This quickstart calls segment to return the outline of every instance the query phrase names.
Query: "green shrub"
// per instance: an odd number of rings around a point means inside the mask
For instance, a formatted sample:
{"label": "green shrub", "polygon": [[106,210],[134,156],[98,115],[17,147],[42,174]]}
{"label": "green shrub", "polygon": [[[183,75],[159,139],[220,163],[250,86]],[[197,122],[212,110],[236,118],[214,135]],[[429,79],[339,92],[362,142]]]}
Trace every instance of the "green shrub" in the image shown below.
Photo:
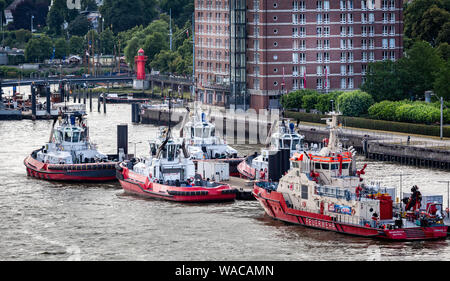
{"label": "green shrub", "polygon": [[[411,134],[417,134],[433,136],[440,136],[440,126],[396,122],[390,121],[366,119],[365,118],[340,116],[339,121],[346,126],[351,127],[357,128],[361,128],[373,130],[381,130],[386,131],[399,132]],[[321,118],[326,118],[326,115],[298,112],[294,112],[288,111],[286,113],[286,117],[298,120],[305,122],[316,123],[320,123],[324,124],[326,122]],[[443,133],[444,137],[450,137],[450,127],[443,127]]]}
{"label": "green shrub", "polygon": [[308,94],[303,96],[302,99],[302,108],[307,110],[308,112],[312,109],[315,109],[318,97],[318,94],[316,93],[312,94]]}
{"label": "green shrub", "polygon": [[303,97],[307,95],[317,95],[317,92],[313,90],[305,89],[301,89],[303,90],[298,90],[282,96],[281,101],[282,106],[286,109],[294,109],[299,110],[297,109],[303,108]]}
{"label": "green shrub", "polygon": [[440,118],[440,110],[431,105],[423,104],[420,103],[416,104],[405,104],[398,107],[396,114],[396,120],[401,122],[422,123],[430,124],[431,123],[439,122]]}
{"label": "green shrub", "polygon": [[367,93],[358,90],[350,92],[346,92],[338,97],[339,110],[344,114],[342,115],[348,116],[357,117],[367,113],[368,109],[374,102],[372,96]]}
{"label": "green shrub", "polygon": [[381,120],[388,120],[392,121],[396,120],[396,112],[399,106],[403,104],[402,102],[384,101],[380,102],[372,105],[368,110],[368,111],[370,118]]}

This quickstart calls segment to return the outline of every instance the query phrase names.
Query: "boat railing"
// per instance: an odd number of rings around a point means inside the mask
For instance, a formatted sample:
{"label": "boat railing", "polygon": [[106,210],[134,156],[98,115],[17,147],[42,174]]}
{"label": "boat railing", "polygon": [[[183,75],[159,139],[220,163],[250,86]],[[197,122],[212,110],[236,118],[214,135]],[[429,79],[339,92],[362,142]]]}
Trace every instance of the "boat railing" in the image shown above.
{"label": "boat railing", "polygon": [[341,199],[346,199],[347,201],[378,200],[376,197],[370,195],[374,195],[378,193],[376,192],[369,192],[366,190],[374,190],[370,188],[363,189],[359,195],[358,195],[354,192],[348,189],[344,188],[337,187],[321,186],[317,186],[315,189],[315,194],[320,196],[324,196],[332,198]]}
{"label": "boat railing", "polygon": [[288,207],[292,208],[296,210],[302,211],[315,214],[324,215],[330,216],[332,221],[335,222],[347,224],[360,225],[364,225],[364,220],[359,216],[355,216],[346,214],[334,213],[332,214],[328,212],[326,214],[325,212],[321,213],[319,209],[303,207],[297,207],[293,206],[288,201]]}

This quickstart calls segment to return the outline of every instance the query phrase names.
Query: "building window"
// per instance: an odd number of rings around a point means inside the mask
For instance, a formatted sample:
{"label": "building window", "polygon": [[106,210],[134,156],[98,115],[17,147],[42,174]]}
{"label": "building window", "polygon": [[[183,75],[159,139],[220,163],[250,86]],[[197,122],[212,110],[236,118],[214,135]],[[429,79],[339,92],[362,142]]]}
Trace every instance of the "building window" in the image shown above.
{"label": "building window", "polygon": [[353,78],[348,78],[348,87],[349,89],[353,89],[354,85],[353,84]]}
{"label": "building window", "polygon": [[341,78],[341,89],[346,89],[346,78]]}
{"label": "building window", "polygon": [[317,85],[317,89],[322,89],[322,86],[323,82],[321,78],[320,78],[316,80]]}
{"label": "building window", "polygon": [[395,38],[391,38],[389,41],[389,48],[395,48]]}
{"label": "building window", "polygon": [[253,87],[255,90],[259,90],[260,88],[260,86],[259,79],[254,79],[253,82]]}

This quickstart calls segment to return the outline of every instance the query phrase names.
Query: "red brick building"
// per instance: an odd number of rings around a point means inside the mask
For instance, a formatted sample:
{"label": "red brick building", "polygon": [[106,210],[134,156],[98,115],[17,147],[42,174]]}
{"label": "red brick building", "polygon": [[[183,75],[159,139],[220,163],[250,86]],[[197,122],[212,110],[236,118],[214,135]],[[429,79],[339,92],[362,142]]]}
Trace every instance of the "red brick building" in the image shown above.
{"label": "red brick building", "polygon": [[[368,62],[390,59],[396,60],[402,56],[403,49],[402,38],[403,29],[402,0],[240,0],[196,0],[196,41],[196,66],[196,79],[206,88],[219,84],[223,86],[230,81],[229,92],[222,91],[222,101],[233,104],[233,96],[245,92],[244,103],[255,109],[277,107],[280,94],[303,88],[317,89],[324,92],[334,90],[350,90],[358,88],[363,82]],[[243,62],[246,67],[245,76],[234,79],[238,68]],[[245,89],[233,90],[234,80],[245,84]],[[214,98],[203,95],[203,102],[214,103]],[[215,97],[218,91],[210,90],[209,95]],[[217,52],[226,55],[218,60]],[[241,32],[245,32],[245,39],[239,36]],[[245,22],[240,18],[245,12]],[[238,53],[245,53],[245,58]],[[207,59],[203,59],[206,51]],[[228,73],[229,81],[225,78]]]}

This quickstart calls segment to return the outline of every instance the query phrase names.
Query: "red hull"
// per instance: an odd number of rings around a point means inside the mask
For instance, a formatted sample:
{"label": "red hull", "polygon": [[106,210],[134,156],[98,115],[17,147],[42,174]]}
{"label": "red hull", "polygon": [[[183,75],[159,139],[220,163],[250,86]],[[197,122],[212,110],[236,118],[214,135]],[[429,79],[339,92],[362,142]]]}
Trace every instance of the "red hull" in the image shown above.
{"label": "red hull", "polygon": [[179,187],[150,182],[147,177],[133,172],[126,167],[120,166],[122,171],[118,170],[117,176],[122,187],[126,193],[137,195],[147,198],[161,199],[166,200],[180,202],[213,202],[232,201],[236,199],[237,190],[231,188],[227,185],[223,185],[214,188],[200,187]]}
{"label": "red hull", "polygon": [[27,171],[27,175],[39,179],[55,181],[67,181],[90,182],[99,182],[112,181],[116,180],[115,169],[115,162],[107,163],[78,164],[74,165],[51,165],[38,161],[30,156],[28,156],[24,161]]}
{"label": "red hull", "polygon": [[270,217],[286,222],[323,230],[327,230],[355,236],[378,238],[396,241],[426,240],[441,239],[447,237],[447,232],[448,226],[442,226],[414,228],[405,228],[389,230],[379,229],[334,221],[330,216],[307,212],[293,209],[288,207],[282,194],[275,191],[270,192],[255,185],[253,194],[263,207],[265,211]]}

